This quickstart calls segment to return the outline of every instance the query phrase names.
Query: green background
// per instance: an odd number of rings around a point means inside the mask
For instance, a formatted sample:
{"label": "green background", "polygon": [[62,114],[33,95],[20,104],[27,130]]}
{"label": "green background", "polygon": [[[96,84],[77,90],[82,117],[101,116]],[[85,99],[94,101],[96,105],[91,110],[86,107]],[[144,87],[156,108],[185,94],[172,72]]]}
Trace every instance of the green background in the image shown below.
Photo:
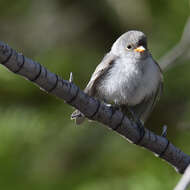
{"label": "green background", "polygon": [[[0,65],[0,188],[6,190],[39,190],[57,190],[61,189],[74,190],[119,190],[128,189],[133,190],[172,189],[181,177],[172,167],[148,151],[131,144],[114,132],[95,122],[87,123],[77,128],[70,119],[73,109],[62,101],[42,91],[30,82],[10,72]],[[158,60],[179,41],[186,21],[189,15],[189,2],[184,0],[79,0],[0,0],[0,40],[7,43],[16,50],[39,62],[53,72],[61,76],[65,79],[69,79],[69,74],[72,70],[74,77],[74,81],[81,89],[85,87],[91,74],[106,52],[110,50],[112,43],[123,33],[131,29],[136,29],[144,31],[148,35],[149,47],[155,59]],[[188,59],[181,60],[180,64],[164,73],[164,92],[160,101],[147,123],[146,127],[160,134],[165,123],[168,127],[168,137],[171,142],[189,155],[190,123],[190,65]]]}

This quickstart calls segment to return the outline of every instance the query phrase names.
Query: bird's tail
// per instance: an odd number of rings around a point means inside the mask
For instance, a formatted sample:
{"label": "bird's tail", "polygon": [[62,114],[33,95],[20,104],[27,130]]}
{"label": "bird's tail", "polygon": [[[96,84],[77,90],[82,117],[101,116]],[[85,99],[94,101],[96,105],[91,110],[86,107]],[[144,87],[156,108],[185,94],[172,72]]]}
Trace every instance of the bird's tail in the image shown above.
{"label": "bird's tail", "polygon": [[75,110],[71,115],[71,120],[75,120],[75,122],[78,126],[79,125],[84,122],[85,118],[84,114],[82,114],[79,110]]}

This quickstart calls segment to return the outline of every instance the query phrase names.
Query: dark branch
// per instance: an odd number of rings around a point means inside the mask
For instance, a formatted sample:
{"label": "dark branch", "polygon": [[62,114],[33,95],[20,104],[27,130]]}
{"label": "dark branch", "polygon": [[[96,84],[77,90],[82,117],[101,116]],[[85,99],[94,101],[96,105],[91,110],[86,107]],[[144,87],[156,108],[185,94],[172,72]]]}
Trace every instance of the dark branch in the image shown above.
{"label": "dark branch", "polygon": [[[114,130],[125,138],[129,141],[133,143],[137,142],[141,137],[141,132],[138,127],[136,123],[128,119],[128,117],[118,110],[113,111],[111,107],[105,105],[92,97],[90,97],[82,91],[73,83],[62,79],[57,75],[52,73],[38,63],[33,61],[29,58],[25,57],[21,54],[19,54],[7,45],[1,42],[0,43],[0,62],[11,71],[17,74],[22,76],[31,81],[47,92],[56,96],[64,100],[69,104],[73,106],[79,110],[88,118],[99,122]],[[190,162],[190,157],[172,144],[163,136],[159,136],[147,129],[145,129],[145,134],[139,145],[162,157],[166,161],[176,168],[179,173],[183,173],[186,168]],[[70,79],[72,82],[72,75]]]}

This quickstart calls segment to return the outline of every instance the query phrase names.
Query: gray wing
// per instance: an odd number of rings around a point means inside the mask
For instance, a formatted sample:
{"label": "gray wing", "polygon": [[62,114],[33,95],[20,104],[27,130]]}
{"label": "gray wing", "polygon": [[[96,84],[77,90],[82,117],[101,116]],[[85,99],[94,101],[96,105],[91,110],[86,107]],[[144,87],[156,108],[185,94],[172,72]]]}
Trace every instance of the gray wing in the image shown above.
{"label": "gray wing", "polygon": [[148,117],[153,110],[156,104],[159,100],[162,94],[163,90],[163,78],[162,71],[158,63],[154,60],[154,62],[157,66],[160,72],[160,81],[158,85],[158,87],[156,91],[153,95],[152,100],[151,99],[148,105],[147,104],[148,108],[147,106],[147,110],[144,114],[143,116],[142,114],[142,120],[145,122]]}
{"label": "gray wing", "polygon": [[[96,85],[97,83],[102,77],[106,72],[107,71],[111,68],[114,62],[114,61],[117,57],[111,53],[108,53],[103,59],[102,61],[97,67],[92,75],[90,80],[85,89],[84,92],[91,96],[95,96],[96,90]],[[71,115],[71,119],[74,119],[76,124],[81,124],[85,119],[84,115],[78,110],[75,110]]]}
{"label": "gray wing", "polygon": [[130,108],[134,113],[137,118],[138,118],[144,123],[147,119],[150,114],[153,110],[156,104],[160,98],[161,95],[163,90],[163,84],[162,73],[161,75],[161,79],[158,85],[158,86],[157,90],[153,93],[151,97],[149,97],[145,98],[143,102],[135,106],[131,106]]}
{"label": "gray wing", "polygon": [[117,56],[111,53],[108,53],[103,59],[101,62],[96,68],[93,74],[92,74],[91,78],[84,91],[85,92],[89,95],[91,96],[95,96],[96,90],[96,85],[98,82],[105,74],[113,65],[115,61],[116,58],[117,60]]}

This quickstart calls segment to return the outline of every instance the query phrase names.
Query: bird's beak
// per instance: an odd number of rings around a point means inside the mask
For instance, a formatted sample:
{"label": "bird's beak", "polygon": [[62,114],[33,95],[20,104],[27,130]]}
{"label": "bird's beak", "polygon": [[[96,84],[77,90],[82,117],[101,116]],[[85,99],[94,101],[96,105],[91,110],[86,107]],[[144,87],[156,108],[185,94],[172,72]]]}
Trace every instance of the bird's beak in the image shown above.
{"label": "bird's beak", "polygon": [[140,46],[136,48],[135,47],[134,51],[139,52],[140,52],[140,53],[145,51],[146,49],[142,46]]}

